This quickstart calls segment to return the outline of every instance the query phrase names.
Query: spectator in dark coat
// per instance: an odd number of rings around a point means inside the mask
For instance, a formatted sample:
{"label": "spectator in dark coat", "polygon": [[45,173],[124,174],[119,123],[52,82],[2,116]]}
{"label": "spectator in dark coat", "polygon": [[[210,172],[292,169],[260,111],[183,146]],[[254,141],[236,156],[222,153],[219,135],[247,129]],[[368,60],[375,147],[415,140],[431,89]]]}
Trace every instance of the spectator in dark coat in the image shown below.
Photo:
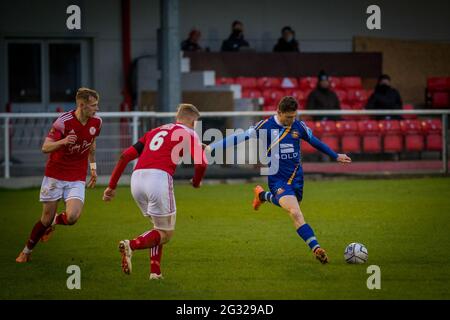
{"label": "spectator in dark coat", "polygon": [[244,39],[243,30],[243,26],[242,22],[238,21],[234,21],[232,25],[232,32],[230,35],[228,39],[224,40],[222,44],[221,51],[240,51],[241,47],[249,47],[249,43]]}
{"label": "spectator in dark coat", "polygon": [[277,44],[274,46],[273,51],[276,52],[299,52],[299,46],[298,42],[295,38],[295,32],[291,27],[287,26],[285,26],[281,31],[282,37],[279,38]]}
{"label": "spectator in dark coat", "polygon": [[[394,110],[403,108],[403,104],[402,99],[399,93],[396,89],[391,86],[391,79],[389,75],[383,73],[379,78],[376,86],[372,95],[370,96],[366,105],[366,109],[390,109]],[[375,118],[380,119],[388,118],[395,119],[401,119],[401,116],[397,115],[391,116],[378,116]]]}
{"label": "spectator in dark coat", "polygon": [[[318,81],[317,86],[309,95],[307,99],[306,109],[319,110],[340,109],[340,103],[338,98],[335,92],[330,89],[329,77],[322,69],[318,76]],[[326,120],[330,116],[314,116],[313,119],[316,120]],[[338,117],[331,117],[335,119]]]}
{"label": "spectator in dark coat", "polygon": [[194,29],[190,31],[188,39],[184,40],[181,44],[181,50],[184,51],[194,52],[197,51],[203,51],[202,47],[199,45],[199,41],[201,36],[201,32],[198,30]]}

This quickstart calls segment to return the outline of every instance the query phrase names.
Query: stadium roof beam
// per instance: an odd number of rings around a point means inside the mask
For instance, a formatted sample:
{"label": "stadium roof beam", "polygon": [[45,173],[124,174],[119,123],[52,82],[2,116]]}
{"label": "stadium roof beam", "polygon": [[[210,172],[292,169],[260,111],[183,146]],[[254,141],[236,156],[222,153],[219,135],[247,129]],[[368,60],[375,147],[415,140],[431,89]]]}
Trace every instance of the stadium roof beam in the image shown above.
{"label": "stadium roof beam", "polygon": [[161,75],[158,86],[158,97],[159,111],[174,111],[181,100],[181,83],[180,60],[179,17],[179,0],[160,0],[160,28],[158,34],[158,62]]}

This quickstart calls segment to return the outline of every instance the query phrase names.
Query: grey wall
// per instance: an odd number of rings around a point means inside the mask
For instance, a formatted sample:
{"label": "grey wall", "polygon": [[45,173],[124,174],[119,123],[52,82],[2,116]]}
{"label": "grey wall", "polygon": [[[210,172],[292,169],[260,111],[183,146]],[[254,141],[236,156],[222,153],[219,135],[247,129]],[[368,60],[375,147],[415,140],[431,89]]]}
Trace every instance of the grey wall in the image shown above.
{"label": "grey wall", "polygon": [[[377,1],[355,0],[315,1],[297,0],[180,0],[181,10],[181,37],[184,38],[192,27],[198,27],[203,33],[202,45],[218,51],[222,40],[228,36],[231,22],[236,19],[243,20],[245,27],[245,36],[256,50],[270,50],[278,37],[282,26],[290,25],[295,29],[303,51],[352,51],[352,38],[355,34],[408,39],[443,41],[450,41],[450,1],[431,0],[418,2],[402,0],[385,0]],[[120,0],[75,0],[71,1],[51,0],[17,0],[0,2],[0,51],[2,47],[1,39],[7,37],[90,37],[93,42],[93,65],[92,86],[101,92],[104,109],[118,109],[121,99],[122,76],[121,55],[121,37]],[[132,57],[156,53],[156,29],[159,24],[159,0],[131,0]],[[65,26],[66,7],[71,4],[80,4],[82,11],[82,31],[68,31]],[[382,12],[382,31],[370,31],[365,28],[367,6],[374,3],[380,5]],[[0,52],[0,110],[4,108],[5,101],[4,52]]]}

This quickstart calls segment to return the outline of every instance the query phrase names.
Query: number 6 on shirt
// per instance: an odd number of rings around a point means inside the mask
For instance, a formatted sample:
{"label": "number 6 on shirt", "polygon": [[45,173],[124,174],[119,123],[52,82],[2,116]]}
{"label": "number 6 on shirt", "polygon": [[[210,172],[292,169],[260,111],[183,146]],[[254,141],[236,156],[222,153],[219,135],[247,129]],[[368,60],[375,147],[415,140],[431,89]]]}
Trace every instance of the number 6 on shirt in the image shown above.
{"label": "number 6 on shirt", "polygon": [[155,135],[149,144],[149,149],[153,151],[157,151],[162,145],[164,141],[163,137],[164,138],[169,133],[166,131],[161,131]]}

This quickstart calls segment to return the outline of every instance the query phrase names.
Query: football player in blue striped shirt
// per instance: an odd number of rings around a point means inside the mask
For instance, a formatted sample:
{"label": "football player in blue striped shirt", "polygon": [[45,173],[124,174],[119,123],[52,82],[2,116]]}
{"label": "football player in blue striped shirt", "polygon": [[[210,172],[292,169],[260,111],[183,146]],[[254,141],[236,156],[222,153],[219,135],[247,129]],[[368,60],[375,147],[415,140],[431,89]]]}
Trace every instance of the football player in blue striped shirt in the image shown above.
{"label": "football player in blue striped shirt", "polygon": [[251,138],[264,139],[267,147],[267,156],[270,160],[269,165],[272,169],[268,176],[268,183],[269,191],[265,191],[259,184],[254,189],[253,209],[257,210],[263,203],[268,202],[284,209],[292,219],[298,235],[304,240],[318,260],[324,264],[328,262],[328,257],[325,251],[320,245],[310,225],[306,221],[298,203],[302,200],[304,181],[300,147],[302,138],[315,148],[340,163],[346,164],[352,161],[346,154],[338,154],[313,135],[312,131],[304,122],[297,120],[298,101],[293,97],[285,96],[278,104],[277,114],[267,119],[262,120],[242,134],[231,135],[220,141],[210,144],[207,149],[211,152],[218,148],[225,148],[236,145]]}

